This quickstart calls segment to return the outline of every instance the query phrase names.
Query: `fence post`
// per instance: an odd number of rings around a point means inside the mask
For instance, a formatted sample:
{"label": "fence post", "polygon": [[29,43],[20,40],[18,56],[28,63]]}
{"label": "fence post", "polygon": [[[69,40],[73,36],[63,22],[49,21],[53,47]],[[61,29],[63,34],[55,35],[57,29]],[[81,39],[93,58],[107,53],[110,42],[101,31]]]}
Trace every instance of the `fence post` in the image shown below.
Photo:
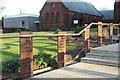
{"label": "fence post", "polygon": [[110,44],[114,43],[113,42],[113,23],[111,23],[110,28],[110,35],[109,33]]}
{"label": "fence post", "polygon": [[103,25],[102,27],[102,22],[97,22],[101,24],[98,25],[98,46],[102,46],[102,29]]}
{"label": "fence post", "polygon": [[[58,39],[58,68],[62,68],[66,66],[65,64],[66,62],[66,36],[59,36]],[[58,32],[58,34],[65,34],[67,32]]]}
{"label": "fence post", "polygon": [[[90,27],[86,29],[84,33],[84,53],[86,57],[86,53],[89,52],[90,44]],[[86,23],[85,26],[87,25]]]}
{"label": "fence post", "polygon": [[[32,53],[32,38],[30,37],[21,37],[20,40],[20,78],[25,79],[25,78],[29,78],[29,77],[33,76],[33,63],[32,58],[33,60]],[[20,32],[20,35],[25,35],[32,34],[32,32],[22,31],[24,32]]]}

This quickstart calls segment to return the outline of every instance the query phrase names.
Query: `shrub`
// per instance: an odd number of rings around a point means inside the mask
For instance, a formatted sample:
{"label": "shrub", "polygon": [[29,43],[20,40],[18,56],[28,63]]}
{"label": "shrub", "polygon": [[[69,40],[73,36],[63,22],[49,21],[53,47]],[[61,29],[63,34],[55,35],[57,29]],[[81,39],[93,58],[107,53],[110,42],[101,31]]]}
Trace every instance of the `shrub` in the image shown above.
{"label": "shrub", "polygon": [[10,59],[12,60],[8,60],[4,62],[2,62],[2,70],[6,72],[14,72],[18,71],[20,64],[19,66],[20,62],[19,59]]}
{"label": "shrub", "polygon": [[53,33],[56,34],[60,31],[62,30],[60,29],[58,29]]}
{"label": "shrub", "polygon": [[33,60],[35,65],[39,67],[42,66],[47,67],[51,66],[52,68],[56,68],[57,67],[57,63],[55,59],[50,57],[52,56],[50,54],[42,53],[38,53],[38,54],[33,56]]}
{"label": "shrub", "polygon": [[74,33],[78,33],[84,29],[84,26],[78,26],[74,29]]}
{"label": "shrub", "polygon": [[[84,29],[84,26],[78,26],[74,29],[74,33],[78,33]],[[80,36],[82,36],[81,34]]]}

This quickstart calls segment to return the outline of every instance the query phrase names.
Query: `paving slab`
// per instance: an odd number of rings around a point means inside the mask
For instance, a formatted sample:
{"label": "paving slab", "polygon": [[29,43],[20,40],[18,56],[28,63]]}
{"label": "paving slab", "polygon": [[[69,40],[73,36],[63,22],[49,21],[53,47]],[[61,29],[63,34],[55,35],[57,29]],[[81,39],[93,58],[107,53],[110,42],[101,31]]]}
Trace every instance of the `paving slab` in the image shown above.
{"label": "paving slab", "polygon": [[30,80],[34,80],[42,78],[44,78],[44,80],[47,80],[49,78],[62,78],[60,79],[65,78],[118,78],[118,67],[114,67],[101,65],[91,64],[85,63],[79,62],[81,63],[78,63],[68,66],[64,68],[58,69],[48,72],[35,76],[31,77]]}
{"label": "paving slab", "polygon": [[107,45],[95,48],[90,49],[93,50],[98,50],[102,51],[115,52],[120,52],[120,43],[118,43],[109,45],[105,46]]}

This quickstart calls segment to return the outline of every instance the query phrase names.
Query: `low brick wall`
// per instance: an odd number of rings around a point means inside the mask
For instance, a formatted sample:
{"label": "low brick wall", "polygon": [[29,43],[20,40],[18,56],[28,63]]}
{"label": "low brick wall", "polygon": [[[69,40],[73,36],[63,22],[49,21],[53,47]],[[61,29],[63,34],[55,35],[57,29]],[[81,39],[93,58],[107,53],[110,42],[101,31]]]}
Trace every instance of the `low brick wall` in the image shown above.
{"label": "low brick wall", "polygon": [[4,28],[3,31],[3,33],[8,33],[20,31],[25,31],[25,28]]}

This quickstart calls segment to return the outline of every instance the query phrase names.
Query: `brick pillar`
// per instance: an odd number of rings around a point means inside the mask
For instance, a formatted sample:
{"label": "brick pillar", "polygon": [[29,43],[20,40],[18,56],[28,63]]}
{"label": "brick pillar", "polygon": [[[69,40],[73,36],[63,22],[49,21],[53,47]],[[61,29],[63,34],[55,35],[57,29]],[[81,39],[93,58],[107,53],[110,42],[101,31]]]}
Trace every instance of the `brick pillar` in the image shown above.
{"label": "brick pillar", "polygon": [[[65,64],[66,62],[66,37],[64,36],[60,36],[62,37],[58,37],[58,68],[62,68],[66,66]],[[58,34],[65,34],[67,32],[58,32]]]}
{"label": "brick pillar", "polygon": [[102,22],[97,22],[101,24],[99,25],[98,26],[98,46],[102,46],[102,29],[103,25],[102,27]]}
{"label": "brick pillar", "polygon": [[[25,78],[29,78],[29,77],[33,76],[33,63],[32,58],[33,60],[32,53],[32,38],[30,37],[24,37],[22,38],[21,36],[20,41],[20,78],[25,79]],[[32,34],[32,32],[22,31],[24,32],[20,32],[20,35],[23,35]]]}
{"label": "brick pillar", "polygon": [[89,52],[90,46],[90,27],[86,29],[84,33],[84,54],[86,55],[87,52]]}
{"label": "brick pillar", "polygon": [[113,42],[113,27],[111,23],[110,28],[110,32],[109,34],[110,44],[114,43]]}
{"label": "brick pillar", "polygon": [[120,23],[120,0],[115,0],[114,9],[114,19],[115,23]]}

